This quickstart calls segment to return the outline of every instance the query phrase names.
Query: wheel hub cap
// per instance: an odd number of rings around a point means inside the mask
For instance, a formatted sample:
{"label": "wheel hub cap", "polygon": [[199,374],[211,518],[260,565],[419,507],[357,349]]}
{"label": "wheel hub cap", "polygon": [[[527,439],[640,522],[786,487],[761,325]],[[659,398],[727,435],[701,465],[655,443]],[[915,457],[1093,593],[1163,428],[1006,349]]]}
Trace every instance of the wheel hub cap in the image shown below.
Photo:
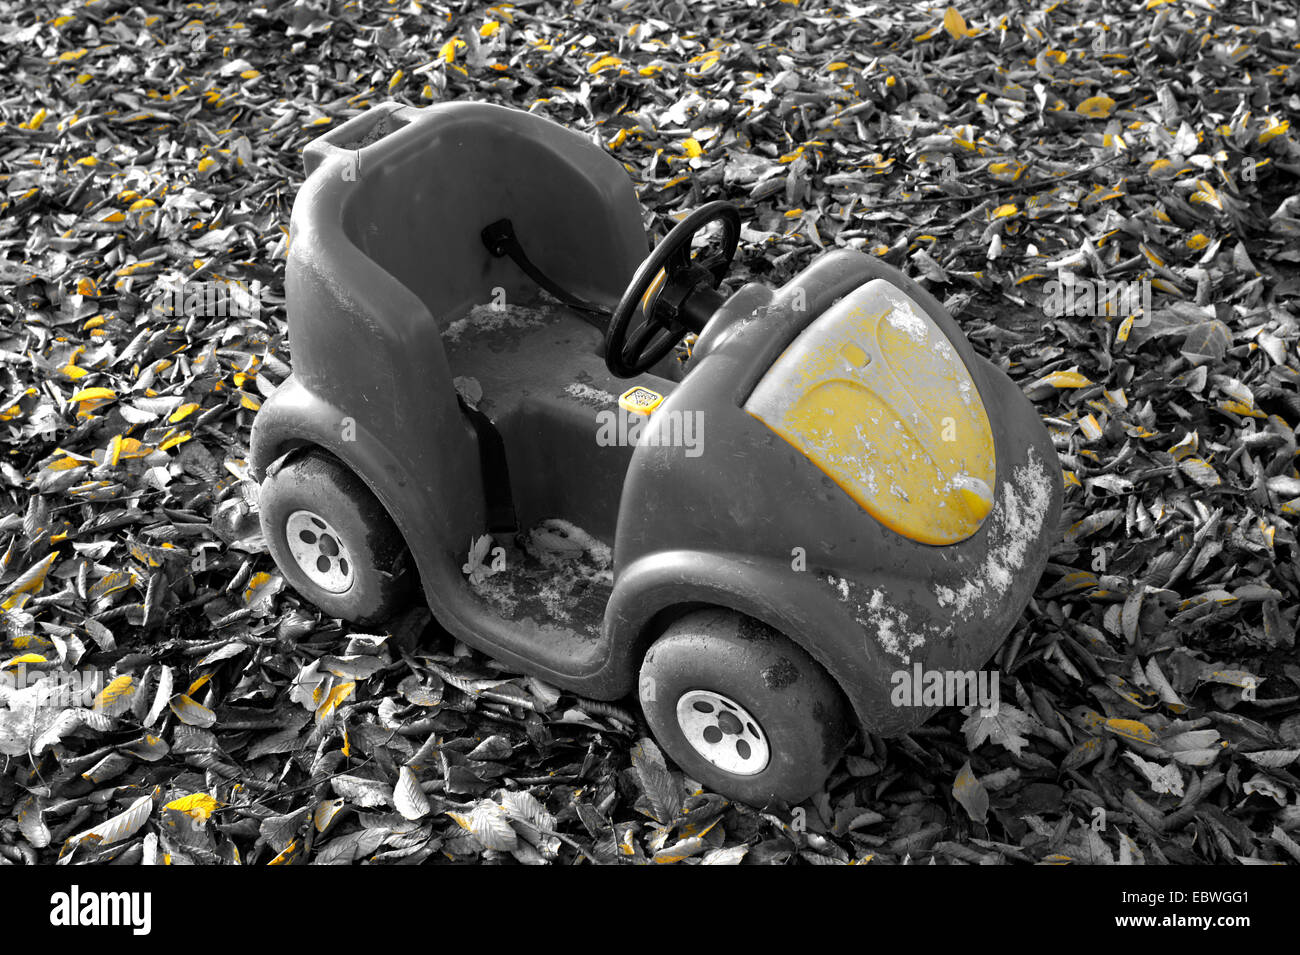
{"label": "wheel hub cap", "polygon": [[736,775],[755,775],[766,768],[770,760],[770,746],[766,735],[755,718],[736,702],[721,694],[710,690],[693,690],[682,695],[677,702],[676,715],[682,733],[699,755],[718,768]]}
{"label": "wheel hub cap", "polygon": [[328,522],[318,515],[308,510],[298,510],[291,514],[286,521],[286,538],[292,556],[300,568],[313,584],[331,593],[343,593],[352,585],[355,574],[354,561],[342,538]]}

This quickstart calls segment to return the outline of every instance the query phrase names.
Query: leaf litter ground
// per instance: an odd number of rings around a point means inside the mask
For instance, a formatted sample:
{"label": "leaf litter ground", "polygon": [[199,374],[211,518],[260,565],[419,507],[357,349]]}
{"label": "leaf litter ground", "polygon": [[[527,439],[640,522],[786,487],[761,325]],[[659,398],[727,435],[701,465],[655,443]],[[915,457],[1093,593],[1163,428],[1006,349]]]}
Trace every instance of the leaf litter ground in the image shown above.
{"label": "leaf litter ground", "polygon": [[[0,665],[0,862],[229,863],[609,862],[766,863],[1263,863],[1300,861],[1300,673],[1295,650],[1300,563],[1296,540],[1300,219],[1296,13],[1289,3],[1111,2],[940,5],[699,2],[644,2],[148,4],[102,2],[11,6],[0,24],[0,322],[0,547]],[[998,656],[1003,704],[996,718],[947,709],[906,738],[859,740],[821,795],[800,808],[732,805],[671,770],[634,714],[507,671],[441,633],[418,608],[375,634],[337,627],[286,590],[260,539],[246,457],[252,416],[290,371],[283,305],[288,213],[309,139],[386,98],[414,104],[474,98],[531,109],[587,133],[629,168],[654,233],[704,201],[727,197],[744,209],[743,253],[731,281],[784,282],[823,248],[855,247],[901,267],[941,297],[979,349],[1023,386],[1052,430],[1068,485],[1061,539],[1030,607]],[[258,307],[224,318],[161,310],[162,279],[237,283]],[[1113,316],[1088,297],[1100,282],[1151,282],[1151,312]],[[1050,283],[1074,279],[1085,295],[1053,310]],[[89,687],[58,674],[101,674]]]}

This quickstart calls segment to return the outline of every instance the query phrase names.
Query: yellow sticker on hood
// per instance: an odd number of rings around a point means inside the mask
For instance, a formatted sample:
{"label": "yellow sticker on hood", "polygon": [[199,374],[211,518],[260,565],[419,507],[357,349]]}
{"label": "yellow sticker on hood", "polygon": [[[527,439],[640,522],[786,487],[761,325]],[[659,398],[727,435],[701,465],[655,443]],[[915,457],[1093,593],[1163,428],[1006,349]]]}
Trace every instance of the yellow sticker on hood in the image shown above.
{"label": "yellow sticker on hood", "polygon": [[877,520],[907,538],[927,544],[951,544],[973,536],[992,508],[996,475],[994,442],[987,415],[972,377],[944,332],[908,294],[881,278],[860,286],[817,318],[774,363],[745,404],[745,408],[813,462]]}

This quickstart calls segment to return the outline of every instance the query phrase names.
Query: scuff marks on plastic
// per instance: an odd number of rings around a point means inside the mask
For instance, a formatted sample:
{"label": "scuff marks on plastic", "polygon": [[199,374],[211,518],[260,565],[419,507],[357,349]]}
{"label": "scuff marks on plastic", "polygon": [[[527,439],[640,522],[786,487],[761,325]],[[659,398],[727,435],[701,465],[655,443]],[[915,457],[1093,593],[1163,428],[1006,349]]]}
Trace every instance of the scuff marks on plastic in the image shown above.
{"label": "scuff marks on plastic", "polygon": [[1003,480],[1000,505],[993,511],[988,528],[986,554],[978,569],[958,588],[937,586],[934,592],[940,607],[948,608],[959,619],[970,619],[977,609],[985,609],[990,601],[997,601],[1012,587],[1025,564],[1032,544],[1041,537],[1052,496],[1051,476],[1034,448],[1030,446],[1025,463],[1014,468],[1010,480]]}
{"label": "scuff marks on plastic", "polygon": [[853,580],[832,576],[826,578],[852,614],[855,621],[865,632],[869,640],[874,639],[883,651],[904,663],[911,663],[911,653],[926,645],[927,641],[942,638],[951,632],[951,627],[941,628],[916,620],[893,601],[884,589],[877,587],[870,590]]}

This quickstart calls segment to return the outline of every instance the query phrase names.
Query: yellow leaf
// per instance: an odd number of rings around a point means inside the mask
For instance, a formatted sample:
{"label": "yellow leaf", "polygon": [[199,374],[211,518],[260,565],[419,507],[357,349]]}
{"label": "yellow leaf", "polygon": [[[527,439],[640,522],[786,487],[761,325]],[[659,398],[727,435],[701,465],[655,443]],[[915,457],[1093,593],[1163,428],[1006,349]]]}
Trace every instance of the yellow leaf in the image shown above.
{"label": "yellow leaf", "polygon": [[162,787],[156,787],[151,793],[141,796],[124,811],[94,827],[69,838],[65,844],[65,851],[87,842],[93,847],[109,845],[128,838],[140,829],[148,820],[154,807],[153,803]]}
{"label": "yellow leaf", "polygon": [[354,692],[356,684],[354,680],[334,687],[328,694],[326,698],[316,711],[316,719],[322,721],[326,719]]}
{"label": "yellow leaf", "polygon": [[607,55],[596,60],[588,66],[588,73],[595,74],[612,66],[616,66],[621,65],[623,61],[619,57],[611,55]]}
{"label": "yellow leaf", "polygon": [[1194,250],[1200,250],[1208,245],[1209,239],[1203,234],[1198,232],[1187,240],[1187,245]]}
{"label": "yellow leaf", "polygon": [[479,30],[480,37],[485,38],[489,38],[497,33],[500,28],[500,24],[496,21],[488,21],[483,23]]}
{"label": "yellow leaf", "polygon": [[258,572],[251,577],[245,590],[243,596],[245,603],[250,604],[256,601],[260,595],[262,588],[272,581],[272,574],[265,572]]}
{"label": "yellow leaf", "polygon": [[267,864],[276,866],[292,864],[293,860],[300,854],[301,842],[297,838],[287,845],[283,851]]}
{"label": "yellow leaf", "polygon": [[1018,207],[1014,204],[1003,204],[994,210],[992,214],[992,219],[998,219],[1008,217],[1014,215],[1018,212]]}
{"label": "yellow leaf", "polygon": [[176,409],[168,419],[168,423],[174,424],[184,419],[201,407],[200,404],[191,402],[182,405]]}
{"label": "yellow leaf", "polygon": [[703,149],[700,143],[692,137],[684,140],[681,145],[684,151],[688,157],[695,158],[703,155]]}
{"label": "yellow leaf", "polygon": [[958,772],[952,790],[953,796],[963,807],[972,820],[981,823],[985,821],[989,803],[987,791],[974,774],[968,760]]}
{"label": "yellow leaf", "polygon": [[398,69],[389,80],[388,89],[391,92],[401,81],[404,75],[404,70]]}
{"label": "yellow leaf", "polygon": [[689,61],[692,65],[691,74],[698,76],[711,70],[718,64],[721,54],[719,50],[710,50],[694,57]]}
{"label": "yellow leaf", "polygon": [[212,679],[212,673],[205,673],[191,683],[186,691],[186,695],[192,696],[196,693]]}
{"label": "yellow leaf", "polygon": [[7,669],[21,664],[36,663],[44,663],[48,662],[42,655],[34,653],[27,653],[10,659],[0,666],[0,669]]}
{"label": "yellow leaf", "polygon": [[976,32],[969,28],[964,18],[955,7],[949,6],[945,11],[943,19],[943,27],[953,39],[960,39],[964,37],[974,36]]}
{"label": "yellow leaf", "polygon": [[1285,133],[1289,130],[1290,124],[1290,120],[1283,120],[1279,122],[1274,117],[1273,124],[1260,133],[1257,138],[1257,142],[1262,145],[1267,143],[1276,137]]}
{"label": "yellow leaf", "polygon": [[1105,729],[1124,739],[1148,745],[1156,745],[1157,739],[1155,732],[1141,722],[1134,720],[1115,718],[1105,719]]}
{"label": "yellow leaf", "polygon": [[57,556],[57,551],[48,555],[39,563],[30,568],[17,579],[5,588],[5,594],[12,595],[38,592],[42,588],[47,575]]}
{"label": "yellow leaf", "polygon": [[84,389],[76,393],[69,399],[70,403],[76,403],[94,400],[112,399],[116,397],[116,393],[112,389],[100,387]]}
{"label": "yellow leaf", "polygon": [[699,837],[684,838],[672,846],[661,850],[654,854],[652,861],[656,864],[674,864],[692,856],[701,849],[702,841]]}
{"label": "yellow leaf", "polygon": [[219,802],[211,796],[205,793],[196,793],[178,798],[163,806],[163,810],[172,810],[180,812],[199,822],[205,822],[210,816],[212,812],[220,806]]}
{"label": "yellow leaf", "polygon": [[1223,401],[1219,404],[1219,408],[1223,410],[1234,414],[1258,418],[1264,418],[1268,417],[1264,413],[1245,404],[1236,400],[1228,399]]}
{"label": "yellow leaf", "polygon": [[90,297],[98,297],[99,293],[96,283],[91,277],[83,277],[78,280],[76,287],[77,294]]}
{"label": "yellow leaf", "polygon": [[122,571],[114,571],[106,575],[93,586],[89,593],[91,599],[96,600],[117,592],[133,585],[135,579],[132,574]]}
{"label": "yellow leaf", "polygon": [[1161,158],[1152,162],[1148,169],[1148,174],[1154,178],[1164,180],[1171,178],[1178,174],[1179,170],[1171,160]]}
{"label": "yellow leaf", "polygon": [[1094,441],[1101,437],[1102,430],[1094,415],[1089,414],[1080,420],[1080,429],[1089,441]]}
{"label": "yellow leaf", "polygon": [[341,799],[320,801],[313,814],[313,822],[317,832],[324,832],[345,804],[345,800]]}
{"label": "yellow leaf", "polygon": [[1223,211],[1223,206],[1215,188],[1208,182],[1204,179],[1196,181],[1199,189],[1189,197],[1189,202],[1209,204],[1220,211]]}
{"label": "yellow leaf", "polygon": [[1048,384],[1057,388],[1075,388],[1084,387],[1094,384],[1085,376],[1075,371],[1058,371],[1049,374],[1040,379],[1038,383]]}
{"label": "yellow leaf", "polygon": [[457,50],[464,47],[464,41],[458,37],[454,37],[447,41],[439,50],[438,58],[449,64],[454,62]]}
{"label": "yellow leaf", "polygon": [[173,713],[184,723],[205,728],[211,727],[216,721],[216,716],[212,711],[198,703],[187,695],[179,695],[170,702],[169,706]]}
{"label": "yellow leaf", "polygon": [[130,674],[117,677],[102,690],[96,697],[92,706],[95,711],[110,716],[117,716],[130,707],[138,690],[134,679]]}
{"label": "yellow leaf", "polygon": [[1025,168],[1024,164],[1016,162],[994,162],[988,168],[989,174],[998,181],[1013,182],[1019,179]]}
{"label": "yellow leaf", "polygon": [[213,166],[216,165],[216,160],[209,156],[201,159],[197,165],[197,169],[200,174],[204,173]]}
{"label": "yellow leaf", "polygon": [[[141,261],[129,264],[117,270],[116,275],[121,276],[129,276],[140,270],[153,266],[155,264],[153,260]],[[200,268],[202,263],[198,263],[193,267]]]}
{"label": "yellow leaf", "polygon": [[1104,94],[1083,100],[1076,108],[1076,113],[1094,118],[1105,118],[1109,117],[1117,102]]}

